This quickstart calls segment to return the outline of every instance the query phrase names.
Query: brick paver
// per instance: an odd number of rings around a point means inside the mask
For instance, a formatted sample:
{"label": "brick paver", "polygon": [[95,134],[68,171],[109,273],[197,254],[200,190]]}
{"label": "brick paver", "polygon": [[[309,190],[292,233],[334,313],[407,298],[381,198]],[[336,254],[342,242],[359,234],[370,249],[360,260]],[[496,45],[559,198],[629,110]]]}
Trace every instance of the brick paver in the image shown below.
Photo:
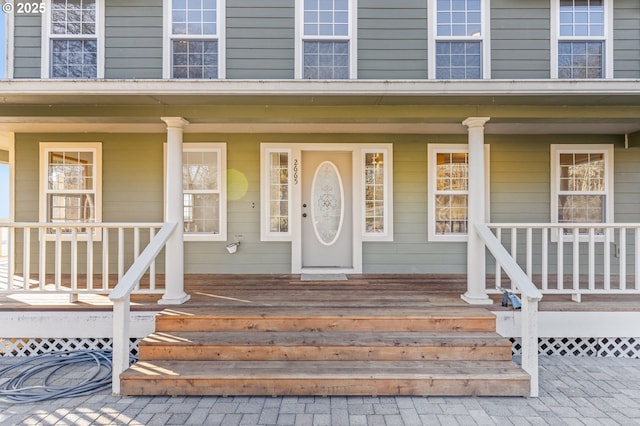
{"label": "brick paver", "polygon": [[[534,425],[640,425],[640,360],[614,358],[540,357],[540,398],[454,397],[285,397],[280,398],[266,397],[114,397],[107,391],[84,397],[60,399],[27,404],[10,404],[0,402],[0,425],[265,425],[335,425],[339,426],[372,425]],[[11,358],[0,358],[0,367],[17,361]]]}

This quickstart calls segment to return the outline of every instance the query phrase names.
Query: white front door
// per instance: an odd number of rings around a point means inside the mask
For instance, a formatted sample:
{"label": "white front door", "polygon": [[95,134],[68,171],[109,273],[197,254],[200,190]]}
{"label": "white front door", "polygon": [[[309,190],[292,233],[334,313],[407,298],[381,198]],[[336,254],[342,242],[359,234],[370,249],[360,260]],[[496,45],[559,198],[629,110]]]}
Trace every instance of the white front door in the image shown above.
{"label": "white front door", "polygon": [[352,184],[352,152],[316,151],[302,151],[302,198],[301,202],[302,222],[301,229],[302,269],[353,269],[353,227]]}

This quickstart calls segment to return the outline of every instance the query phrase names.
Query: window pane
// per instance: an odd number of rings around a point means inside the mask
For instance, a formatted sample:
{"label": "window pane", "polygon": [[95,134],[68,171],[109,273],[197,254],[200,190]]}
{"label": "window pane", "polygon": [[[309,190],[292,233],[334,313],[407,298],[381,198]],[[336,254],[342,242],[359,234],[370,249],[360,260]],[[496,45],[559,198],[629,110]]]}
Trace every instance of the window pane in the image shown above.
{"label": "window pane", "polygon": [[308,79],[349,79],[349,42],[330,42],[308,41],[304,43],[304,55],[303,78]]}
{"label": "window pane", "polygon": [[270,195],[269,208],[269,226],[270,232],[278,233],[279,232],[288,232],[289,196],[289,155],[285,152],[272,152],[269,156],[269,177],[270,187],[269,191]]}
{"label": "window pane", "polygon": [[436,79],[477,79],[482,78],[481,65],[481,46],[480,42],[436,42]]}
{"label": "window pane", "polygon": [[180,1],[174,0],[172,4],[172,33],[178,35],[186,34],[193,35],[217,35],[217,4],[216,0]]}
{"label": "window pane", "polygon": [[559,54],[558,59],[559,66],[558,71],[560,78],[603,78],[604,48],[604,43],[600,41],[596,42],[571,42],[563,41],[559,42],[558,49]]}
{"label": "window pane", "polygon": [[365,158],[364,170],[365,176],[365,225],[366,227],[365,232],[372,233],[381,233],[385,232],[384,225],[384,160],[385,162],[384,152],[366,153]]}
{"label": "window pane", "polygon": [[218,79],[218,43],[214,40],[173,40],[172,46],[173,74],[172,78],[199,79]]}
{"label": "window pane", "polygon": [[480,0],[454,0],[452,1],[438,1],[436,5],[437,33],[438,36],[454,36],[481,37],[481,4]]}
{"label": "window pane", "polygon": [[467,234],[467,195],[435,195],[436,234]]}
{"label": "window pane", "polygon": [[95,222],[95,201],[94,194],[60,194],[50,193],[47,197],[47,204],[48,208],[47,217],[47,222]]}
{"label": "window pane", "polygon": [[51,16],[51,34],[92,35],[96,34],[96,13],[95,0],[52,0],[51,7],[52,11]]}
{"label": "window pane", "polygon": [[344,36],[348,35],[348,30],[349,12],[347,0],[321,0],[317,1],[304,1],[304,36],[314,36],[318,35],[327,36]]}
{"label": "window pane", "polygon": [[52,78],[96,78],[97,74],[97,42],[94,40],[68,40],[56,39],[51,41],[51,72],[50,74]]}
{"label": "window pane", "polygon": [[220,225],[219,208],[220,194],[185,194],[185,201],[184,210],[185,214],[184,223],[184,232],[191,233],[197,233],[220,234]]}

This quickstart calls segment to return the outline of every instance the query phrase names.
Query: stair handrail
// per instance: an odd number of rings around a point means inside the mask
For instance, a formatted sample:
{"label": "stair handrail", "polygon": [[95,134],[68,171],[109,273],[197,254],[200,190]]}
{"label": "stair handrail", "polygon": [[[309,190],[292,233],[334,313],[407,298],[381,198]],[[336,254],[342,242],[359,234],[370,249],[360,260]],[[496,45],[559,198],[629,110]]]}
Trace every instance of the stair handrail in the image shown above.
{"label": "stair handrail", "polygon": [[530,389],[530,397],[539,397],[538,332],[538,302],[542,299],[543,295],[509,253],[486,224],[479,223],[474,226],[477,233],[483,241],[485,246],[491,253],[514,284],[520,291],[522,300],[521,315],[521,346],[522,350],[521,367],[531,376]]}
{"label": "stair handrail", "polygon": [[177,223],[169,222],[164,224],[147,246],[119,281],[109,296],[113,304],[113,327],[112,392],[115,396],[120,394],[120,376],[129,366],[130,351],[129,347],[130,329],[130,296],[140,280],[161,251],[176,228]]}

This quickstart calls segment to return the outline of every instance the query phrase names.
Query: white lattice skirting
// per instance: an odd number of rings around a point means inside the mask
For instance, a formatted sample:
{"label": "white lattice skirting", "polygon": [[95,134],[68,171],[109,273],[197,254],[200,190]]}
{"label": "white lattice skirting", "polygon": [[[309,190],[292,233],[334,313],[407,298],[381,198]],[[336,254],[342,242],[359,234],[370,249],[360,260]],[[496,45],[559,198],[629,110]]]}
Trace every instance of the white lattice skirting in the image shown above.
{"label": "white lattice skirting", "polygon": [[[99,339],[93,338],[81,338],[75,339],[69,338],[47,339],[38,339],[34,338],[24,339],[14,339],[0,339],[0,357],[27,357],[49,352],[62,351],[85,350],[112,350],[112,339],[108,338],[103,338]],[[129,349],[132,355],[137,356],[139,339],[130,339]]]}
{"label": "white lattice skirting", "polygon": [[[549,338],[539,339],[539,354],[550,356],[569,356],[592,357],[633,358],[640,358],[640,338],[616,338]],[[514,355],[521,355],[521,340],[518,338],[511,338]]]}
{"label": "white lattice skirting", "polygon": [[[597,357],[640,358],[640,338],[549,338],[539,339],[539,354],[550,356],[574,356]],[[76,339],[62,338],[60,339],[0,339],[0,357],[8,357],[31,356],[53,351],[90,350],[108,350],[112,348],[112,339]],[[521,348],[520,339],[511,337],[514,355],[521,355]],[[137,356],[139,339],[133,338],[130,342],[130,351],[132,355]]]}

